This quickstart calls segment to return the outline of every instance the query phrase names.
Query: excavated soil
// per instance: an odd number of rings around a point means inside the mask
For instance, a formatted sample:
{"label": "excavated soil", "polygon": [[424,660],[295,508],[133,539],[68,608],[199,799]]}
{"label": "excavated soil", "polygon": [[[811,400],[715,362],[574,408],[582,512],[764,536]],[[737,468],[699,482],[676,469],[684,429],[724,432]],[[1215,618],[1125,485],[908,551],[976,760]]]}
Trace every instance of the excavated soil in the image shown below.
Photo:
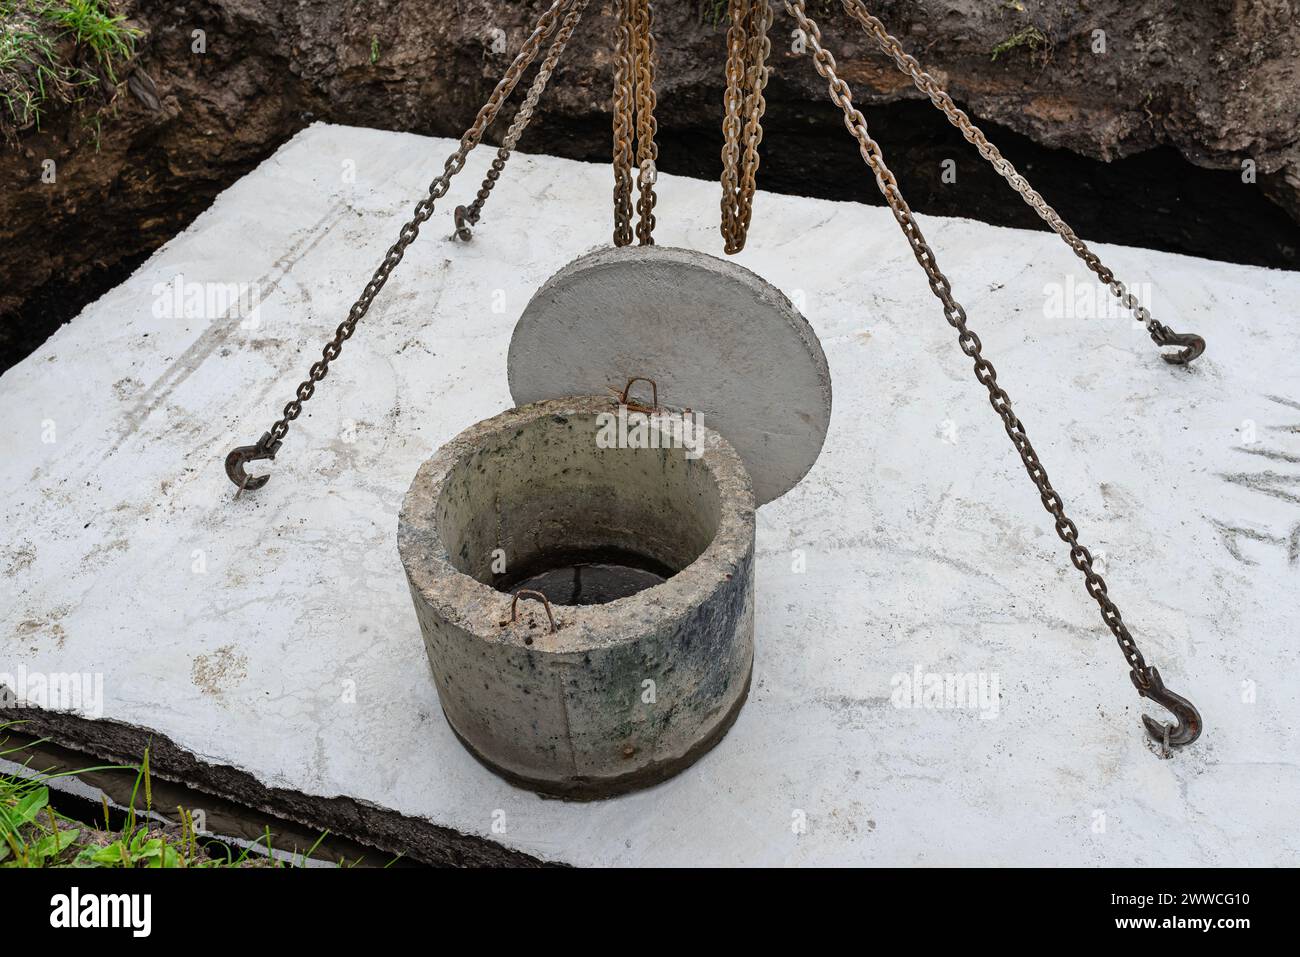
{"label": "excavated soil", "polygon": [[[506,0],[304,0],[290,5],[267,0],[127,0],[121,6],[144,35],[114,102],[95,119],[87,106],[53,114],[0,156],[0,369],[15,363],[189,222],[220,192],[313,119],[457,137],[471,119],[544,4]],[[1291,0],[1092,0],[1074,3],[948,0],[874,3],[873,8],[1084,238],[1295,269],[1300,255],[1300,16]],[[1040,221],[833,3],[808,3],[914,209],[1042,229]],[[778,8],[760,188],[878,204],[874,186],[808,58],[791,52],[792,21]],[[725,26],[713,23],[714,0],[660,0],[657,7],[661,170],[710,177],[718,175]],[[520,148],[581,159],[609,157],[612,0],[595,1]],[[41,182],[45,159],[56,162],[56,182]],[[459,183],[452,197],[470,194],[477,184]],[[1246,162],[1254,165],[1254,182],[1242,181]],[[443,157],[429,156],[431,179]]]}

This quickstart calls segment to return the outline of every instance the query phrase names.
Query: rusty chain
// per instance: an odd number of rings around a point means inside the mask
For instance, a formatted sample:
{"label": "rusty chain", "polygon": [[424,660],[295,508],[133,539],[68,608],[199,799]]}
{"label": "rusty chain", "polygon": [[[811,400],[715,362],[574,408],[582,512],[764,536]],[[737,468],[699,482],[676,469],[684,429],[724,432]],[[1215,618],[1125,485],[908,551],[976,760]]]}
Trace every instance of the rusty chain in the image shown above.
{"label": "rusty chain", "polygon": [[637,236],[640,245],[653,245],[653,233],[655,222],[653,211],[657,199],[654,188],[657,178],[658,147],[656,142],[657,124],[655,117],[656,95],[653,87],[655,76],[655,54],[653,32],[652,9],[650,0],[635,0],[637,24],[636,38],[636,92],[637,114],[638,213]]}
{"label": "rusty chain", "polygon": [[1136,319],[1144,324],[1152,340],[1159,346],[1182,346],[1181,351],[1163,356],[1171,364],[1186,364],[1204,352],[1205,342],[1199,335],[1178,333],[1154,318],[1147,309],[1112,272],[991,142],[934,78],[922,68],[917,60],[904,50],[899,40],[890,34],[882,22],[868,11],[862,0],[842,0],[843,7],[868,33],[880,49],[946,117],[1023,199],[1061,238]]}
{"label": "rusty chain", "polygon": [[631,171],[634,153],[633,142],[635,131],[633,123],[634,95],[632,40],[633,23],[630,11],[633,0],[619,0],[620,7],[615,26],[615,77],[613,99],[613,141],[612,158],[614,177],[614,245],[620,247],[629,245],[632,241],[632,182]]}
{"label": "rusty chain", "polygon": [[[983,357],[981,340],[968,326],[964,309],[956,300],[860,111],[854,106],[850,87],[837,73],[834,57],[822,46],[820,28],[806,13],[804,0],[783,0],[813,52],[813,60],[890,209],[908,241],[975,371],[1054,523],[1057,534],[1070,547],[1070,557],[1124,655],[1137,693],[1167,707],[1178,719],[1178,724],[1161,724],[1143,715],[1148,732],[1167,747],[1191,744],[1201,733],[1202,720],[1192,703],[1165,688],[1156,667],[1147,665],[1094,563],[1018,419],[991,363]],[[235,449],[226,457],[226,473],[241,490],[262,488],[269,476],[248,476],[244,466],[255,460],[274,459],[293,422],[367,312],[472,151],[546,41],[556,33],[560,13],[569,12],[512,127],[476,203],[476,215],[492,189],[589,0],[553,0],[434,182],[394,243],[278,419],[256,444]],[[631,165],[635,154],[638,169],[637,238],[644,246],[653,243],[657,148],[655,144],[654,48],[650,0],[622,0],[618,27],[614,105],[615,245],[631,243]],[[758,160],[771,12],[765,0],[732,0],[734,35],[729,32],[724,163],[723,229],[730,252],[743,246],[749,219]],[[1200,337],[1175,334],[1153,318],[1014,169],[859,1],[843,0],[844,6],[979,150],[1149,329],[1157,344],[1186,346],[1180,356],[1164,356],[1171,362],[1189,362],[1204,349]],[[742,131],[738,121],[742,111],[747,119]]]}
{"label": "rusty chain", "polygon": [[766,108],[764,92],[771,71],[766,62],[771,50],[769,31],[774,17],[768,0],[730,0],[730,25],[727,37],[726,88],[723,130],[724,136],[722,186],[723,192],[721,230],[726,254],[736,254],[744,248],[751,220],[759,158],[758,149],[763,137],[762,120]]}
{"label": "rusty chain", "polygon": [[1056,534],[1070,547],[1070,560],[1085,577],[1086,590],[1100,607],[1102,619],[1113,634],[1130,668],[1130,677],[1139,694],[1159,702],[1181,719],[1177,729],[1161,725],[1144,716],[1150,734],[1174,746],[1192,743],[1201,731],[1201,718],[1189,701],[1165,689],[1156,668],[1147,665],[1115,602],[1109,597],[1106,583],[1094,567],[1090,550],[1078,542],[1078,529],[1065,513],[1062,499],[1055,490],[1004,390],[997,383],[997,371],[983,355],[980,338],[968,328],[965,310],[952,296],[950,283],[938,267],[934,255],[901,192],[877,142],[870,136],[865,118],[853,103],[851,87],[837,74],[834,56],[822,46],[819,27],[806,13],[803,0],[784,0],[785,9],[794,17],[807,40],[817,72],[827,81],[831,99],[843,112],[845,126],[858,142],[861,155],[872,171],[878,186],[927,277],[931,290],[943,305],[945,318],[958,333],[958,343],[963,353],[973,360],[976,379],[986,388],[991,402],[1038,492],[1044,508],[1054,517]]}
{"label": "rusty chain", "polygon": [[340,355],[344,343],[353,335],[358,322],[365,316],[394,269],[401,263],[407,249],[418,237],[421,225],[432,216],[436,203],[447,193],[451,180],[463,168],[467,156],[480,141],[485,130],[494,120],[504,102],[538,54],[540,47],[555,32],[559,16],[572,0],[556,0],[542,16],[471,126],[463,135],[457,149],[445,161],[443,172],[432,181],[424,198],[416,205],[413,218],[402,227],[397,241],[390,247],[370,280],[322,351],[322,357],[311,366],[307,377],[297,387],[294,398],[284,407],[283,414],[255,444],[233,449],[226,458],[226,473],[241,490],[261,488],[268,480],[268,475],[248,476],[244,467],[251,461],[275,458],[292,422],[300,415],[303,405],[313,396],[316,386],[328,373],[330,363]]}
{"label": "rusty chain", "polygon": [[652,5],[649,0],[620,0],[616,32],[615,79],[613,119],[614,139],[613,156],[614,178],[614,245],[622,247],[630,244],[633,238],[632,221],[633,161],[636,165],[637,219],[635,235],[640,245],[653,245],[654,215],[658,151],[656,143],[657,123],[654,116],[656,104]]}
{"label": "rusty chain", "polygon": [[541,96],[544,92],[557,64],[591,0],[565,0],[574,4],[566,16],[543,61],[524,101],[517,112],[472,204],[468,207],[458,206],[454,213],[455,237],[467,242],[472,239],[472,227],[478,224],[485,204],[524,132],[530,123]]}

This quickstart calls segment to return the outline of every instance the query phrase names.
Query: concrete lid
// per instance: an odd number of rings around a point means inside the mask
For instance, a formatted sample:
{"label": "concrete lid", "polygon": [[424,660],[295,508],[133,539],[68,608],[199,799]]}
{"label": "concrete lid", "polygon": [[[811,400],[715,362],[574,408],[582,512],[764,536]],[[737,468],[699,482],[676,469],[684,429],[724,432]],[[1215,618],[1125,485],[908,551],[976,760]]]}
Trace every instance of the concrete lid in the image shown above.
{"label": "concrete lid", "polygon": [[[764,505],[785,493],[807,474],[823,447],[831,415],[831,382],[825,355],[809,323],[776,287],[742,266],[697,251],[659,246],[598,249],[563,267],[540,288],[524,310],[511,338],[508,361],[509,388],[517,405],[574,395],[607,395],[621,392],[634,376],[655,381],[661,406],[700,413],[704,424],[722,434],[740,454],[752,478],[756,503]],[[633,391],[639,402],[650,399],[650,387],[639,382]]]}

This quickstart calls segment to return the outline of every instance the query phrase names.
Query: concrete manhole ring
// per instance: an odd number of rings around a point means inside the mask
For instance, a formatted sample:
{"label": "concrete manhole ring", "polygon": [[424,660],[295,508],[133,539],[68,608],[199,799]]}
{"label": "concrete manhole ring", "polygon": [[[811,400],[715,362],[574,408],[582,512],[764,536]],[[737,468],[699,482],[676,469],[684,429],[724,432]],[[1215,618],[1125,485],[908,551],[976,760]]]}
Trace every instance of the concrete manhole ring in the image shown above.
{"label": "concrete manhole ring", "polygon": [[[601,417],[619,409],[610,397],[580,396],[539,401],[476,424],[446,444],[420,468],[402,504],[397,539],[444,713],[456,734],[475,756],[508,780],[548,795],[580,799],[604,797],[659,782],[694,762],[724,735],[746,698],[753,658],[754,501],[749,475],[738,453],[720,436],[706,429],[697,458],[678,448],[603,448],[596,439]],[[674,571],[663,583],[601,605],[554,605],[554,633],[540,603],[521,602],[517,621],[511,621],[512,596],[493,586],[502,573],[495,562],[528,564],[534,557],[570,548],[608,548],[639,553]]]}

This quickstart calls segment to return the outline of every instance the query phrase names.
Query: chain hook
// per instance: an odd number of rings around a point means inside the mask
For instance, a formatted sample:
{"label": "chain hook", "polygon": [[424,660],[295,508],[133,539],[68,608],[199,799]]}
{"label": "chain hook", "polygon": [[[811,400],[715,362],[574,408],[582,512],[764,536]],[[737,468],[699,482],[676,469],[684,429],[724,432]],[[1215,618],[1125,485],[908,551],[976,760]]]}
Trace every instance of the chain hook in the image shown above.
{"label": "chain hook", "polygon": [[456,207],[454,213],[455,229],[452,238],[465,242],[469,242],[473,239],[472,226],[476,224],[478,217],[472,214],[469,208],[463,205]]}
{"label": "chain hook", "polygon": [[1205,351],[1206,343],[1200,335],[1178,333],[1166,328],[1152,335],[1152,339],[1160,346],[1178,346],[1185,347],[1176,353],[1162,353],[1162,357],[1166,362],[1176,365],[1186,365],[1196,359]]}
{"label": "chain hook", "polygon": [[273,440],[270,432],[265,432],[255,445],[242,446],[234,449],[227,455],[225,462],[226,473],[230,479],[240,490],[256,490],[265,485],[269,479],[269,475],[249,476],[244,467],[250,462],[260,460],[273,460],[281,445],[281,440]]}
{"label": "chain hook", "polygon": [[1164,744],[1165,748],[1186,746],[1197,740],[1204,726],[1200,714],[1190,701],[1165,687],[1156,666],[1149,666],[1142,675],[1136,670],[1130,672],[1130,677],[1140,696],[1151,699],[1171,712],[1177,720],[1173,723],[1162,723],[1147,715],[1143,715],[1142,719],[1148,733],[1153,739]]}

